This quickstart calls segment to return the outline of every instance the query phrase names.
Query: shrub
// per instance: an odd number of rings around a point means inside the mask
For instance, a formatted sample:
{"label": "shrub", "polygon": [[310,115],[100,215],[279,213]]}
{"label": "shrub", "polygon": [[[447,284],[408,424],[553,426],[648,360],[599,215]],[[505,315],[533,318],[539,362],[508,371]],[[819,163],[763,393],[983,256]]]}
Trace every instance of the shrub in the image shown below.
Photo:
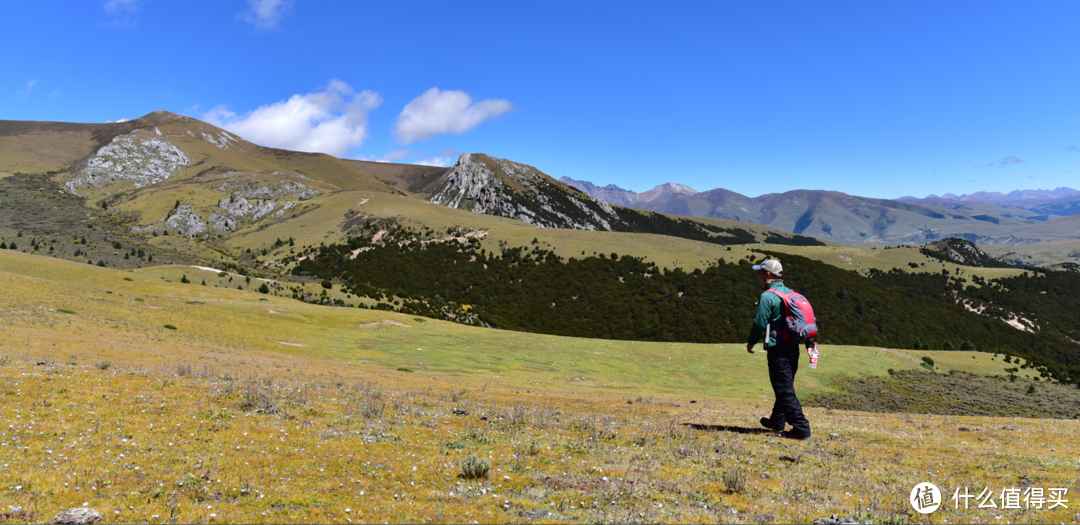
{"label": "shrub", "polygon": [[404,367],[400,367],[396,369],[399,371],[407,372],[411,373],[414,372],[414,371],[408,368]]}
{"label": "shrub", "polygon": [[106,370],[110,368],[111,364],[111,362],[107,360],[103,360],[105,361],[100,361],[96,362],[94,366],[98,369],[101,370]]}
{"label": "shrub", "polygon": [[77,313],[73,310],[61,308],[55,310],[60,313],[71,314],[75,314]]}
{"label": "shrub", "polygon": [[475,454],[471,454],[461,462],[462,473],[458,476],[468,479],[479,479],[487,476],[490,469],[490,463],[486,460],[479,458]]}
{"label": "shrub", "polygon": [[270,291],[270,289],[266,283],[264,281],[258,289],[259,292],[264,294],[268,294]]}
{"label": "shrub", "polygon": [[725,471],[722,476],[722,479],[728,493],[741,493],[745,491],[747,478],[746,474],[741,471]]}
{"label": "shrub", "polygon": [[228,273],[224,271],[218,272],[218,277],[224,277],[228,275]]}
{"label": "shrub", "polygon": [[321,285],[324,289],[331,289],[332,287],[332,282],[329,280],[322,280]]}
{"label": "shrub", "polygon": [[922,361],[931,366],[931,367],[935,365],[934,361],[931,357],[927,356],[922,356]]}
{"label": "shrub", "polygon": [[1027,391],[1027,394],[1032,394],[1036,393],[1036,388],[1034,384],[1032,383],[1033,384],[1029,384],[1029,387]]}
{"label": "shrub", "polygon": [[173,325],[169,324],[165,324],[167,325],[164,325],[164,328],[172,330],[177,330],[177,327]]}

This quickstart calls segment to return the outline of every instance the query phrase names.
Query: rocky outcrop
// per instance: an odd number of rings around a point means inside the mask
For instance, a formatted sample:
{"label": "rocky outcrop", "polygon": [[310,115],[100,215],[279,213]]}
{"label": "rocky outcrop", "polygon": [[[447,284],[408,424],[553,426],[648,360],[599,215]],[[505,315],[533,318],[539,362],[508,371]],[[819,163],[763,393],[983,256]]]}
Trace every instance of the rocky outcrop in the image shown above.
{"label": "rocky outcrop", "polygon": [[235,231],[237,226],[237,221],[233,216],[220,210],[213,211],[208,219],[210,229],[216,232],[224,232]]}
{"label": "rocky outcrop", "polygon": [[201,134],[205,141],[217,147],[225,150],[229,149],[230,142],[239,142],[239,139],[222,130],[217,136],[203,132]]}
{"label": "rocky outcrop", "polygon": [[562,228],[611,231],[619,216],[605,201],[567,188],[530,166],[481,154],[462,153],[455,165],[432,184],[430,201],[444,206],[512,218],[544,228]]}
{"label": "rocky outcrop", "polygon": [[252,221],[257,221],[274,211],[280,203],[273,201],[264,201],[254,206],[252,211],[251,218]]}
{"label": "rocky outcrop", "polygon": [[219,202],[218,207],[234,216],[241,217],[245,216],[251,212],[254,207],[244,196],[234,195]]}
{"label": "rocky outcrop", "polygon": [[989,267],[1012,268],[1012,265],[999,261],[990,256],[972,242],[963,238],[950,237],[924,246],[921,252],[929,256],[958,264],[975,267]]}
{"label": "rocky outcrop", "polygon": [[118,136],[91,156],[82,170],[65,185],[68,192],[78,196],[78,190],[84,188],[98,188],[129,181],[137,188],[160,182],[190,163],[189,158],[178,148],[166,140],[156,137],[145,138],[134,134]]}
{"label": "rocky outcrop", "polygon": [[[262,183],[249,181],[238,180],[226,182],[214,187],[218,190],[248,199],[258,199],[265,200],[274,199],[287,195],[292,195],[294,200],[308,200],[318,195],[319,191],[297,181],[287,180],[282,180]],[[286,176],[295,176],[307,179],[299,174],[291,172],[270,172],[271,175]],[[239,172],[229,172],[224,176],[243,175]]]}
{"label": "rocky outcrop", "polygon": [[194,210],[190,203],[184,203],[176,209],[175,213],[165,221],[166,229],[174,231],[185,237],[190,238],[205,234],[208,230],[207,225]]}

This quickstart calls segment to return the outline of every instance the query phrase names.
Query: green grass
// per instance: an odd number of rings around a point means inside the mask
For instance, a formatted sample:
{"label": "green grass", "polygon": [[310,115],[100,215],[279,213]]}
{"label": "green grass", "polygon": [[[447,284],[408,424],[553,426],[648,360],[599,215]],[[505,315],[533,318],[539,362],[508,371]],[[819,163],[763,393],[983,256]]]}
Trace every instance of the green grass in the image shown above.
{"label": "green grass", "polygon": [[[409,368],[418,374],[458,378],[526,389],[545,389],[609,395],[650,394],[678,399],[709,397],[765,401],[771,398],[764,353],[747,354],[742,343],[690,344],[596,340],[492,330],[435,320],[417,321],[413,316],[352,308],[332,308],[302,303],[288,298],[229,288],[167,282],[154,272],[191,272],[191,268],[165,266],[126,274],[134,281],[125,281],[123,272],[17,253],[0,253],[9,304],[50,308],[72,306],[82,313],[76,319],[90,340],[101,336],[104,346],[119,325],[121,334],[149,333],[166,324],[184,327],[179,340],[152,341],[150,345],[236,348],[286,359],[293,354],[321,360],[345,370]],[[910,351],[823,345],[820,367],[800,373],[797,386],[808,391],[828,387],[832,377],[848,374],[886,375],[888,369],[918,368],[922,355],[932,355],[939,369],[1002,374],[1003,362],[986,353]],[[27,321],[56,323],[28,312]],[[241,359],[218,356],[220,361],[234,363]]]}
{"label": "green grass", "polygon": [[[772,402],[764,353],[748,354],[738,342],[711,345],[604,341],[497,331],[384,312],[318,306],[248,291],[168,282],[148,270],[131,273],[20,253],[0,252],[0,309],[5,319],[0,358],[6,441],[24,447],[0,463],[5,505],[26,509],[14,521],[45,522],[61,510],[87,503],[113,521],[164,522],[364,522],[539,521],[808,522],[834,513],[882,522],[915,522],[906,505],[906,493],[931,470],[948,492],[957,485],[1001,487],[1029,478],[1042,486],[1068,486],[1075,477],[1077,449],[1075,421],[871,413],[807,407],[817,437],[813,443],[796,443],[753,432]],[[916,370],[926,355],[940,368],[985,373],[1006,366],[999,356],[966,352],[931,352],[823,345],[820,368],[799,371],[799,395],[835,392],[854,375],[885,377],[889,370]],[[1011,522],[1068,521],[1073,511],[1003,511]],[[961,523],[987,517],[982,511],[945,508],[934,516]],[[480,478],[469,480],[461,467],[471,454]],[[58,314],[56,307],[77,308],[79,316]],[[178,332],[160,329],[169,322],[185,327]]]}
{"label": "green grass", "polygon": [[[931,258],[919,252],[917,247],[906,247],[885,249],[883,245],[873,245],[868,242],[855,245],[795,247],[779,245],[748,245],[747,248],[775,256],[783,262],[783,254],[788,253],[813,259],[842,268],[865,273],[871,269],[886,271],[896,268],[906,272],[925,272],[940,273],[943,269],[948,270],[951,275],[959,275],[969,280],[973,276],[991,279],[1015,276],[1026,272],[1020,269],[1002,268],[978,268],[960,265]],[[909,263],[917,264],[918,268],[910,268]]]}

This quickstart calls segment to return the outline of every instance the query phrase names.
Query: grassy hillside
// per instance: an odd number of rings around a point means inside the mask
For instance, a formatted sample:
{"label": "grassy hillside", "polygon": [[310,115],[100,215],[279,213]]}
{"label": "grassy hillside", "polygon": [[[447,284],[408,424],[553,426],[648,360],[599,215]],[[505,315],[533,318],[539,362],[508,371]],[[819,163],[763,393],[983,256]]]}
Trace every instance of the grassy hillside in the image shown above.
{"label": "grassy hillside", "polygon": [[[778,254],[788,253],[820,261],[837,267],[866,273],[873,269],[884,271],[897,270],[907,272],[939,272],[946,269],[951,275],[976,276],[985,279],[993,279],[1031,273],[1024,270],[1012,268],[983,268],[966,266],[930,257],[920,252],[918,246],[874,245],[865,243],[857,245],[848,245],[817,247],[795,247],[779,245],[769,245],[765,246],[749,245],[745,248],[775,255],[783,261],[783,256]],[[990,248],[980,245],[991,254]]]}
{"label": "grassy hillside", "polygon": [[988,245],[981,247],[984,251],[1000,260],[1014,264],[1024,266],[1052,267],[1064,263],[1080,263],[1080,239],[1063,240],[1035,243],[1013,246]]}
{"label": "grassy hillside", "polygon": [[[747,354],[740,346],[624,343],[501,332],[366,310],[322,307],[250,292],[166,281],[149,269],[132,273],[0,251],[0,305],[5,321],[0,349],[0,378],[5,396],[3,444],[24,450],[6,457],[0,472],[9,521],[46,521],[61,510],[86,503],[113,521],[373,522],[378,521],[644,521],[803,522],[835,514],[870,522],[917,522],[906,501],[910,489],[930,471],[945,494],[960,486],[1074,485],[1077,421],[868,413],[807,408],[817,439],[811,443],[788,442],[762,434],[755,421],[771,404],[763,354]],[[939,368],[992,374],[1001,363],[988,354],[907,352],[851,347],[825,348],[820,368],[799,372],[799,393],[825,392],[846,373],[859,372],[885,377],[887,368],[920,370],[921,355],[931,355]],[[1066,521],[1072,511],[1061,509],[994,511],[1011,521]],[[933,517],[958,522],[991,519],[985,509],[943,507]],[[457,477],[470,453],[490,462],[486,475],[475,479]]]}

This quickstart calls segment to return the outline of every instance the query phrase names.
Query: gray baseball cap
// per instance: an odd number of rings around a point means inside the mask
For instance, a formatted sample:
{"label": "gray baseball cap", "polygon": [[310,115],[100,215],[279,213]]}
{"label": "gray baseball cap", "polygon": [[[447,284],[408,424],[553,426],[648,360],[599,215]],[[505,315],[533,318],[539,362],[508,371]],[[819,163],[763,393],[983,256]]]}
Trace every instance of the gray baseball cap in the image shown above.
{"label": "gray baseball cap", "polygon": [[765,270],[776,276],[782,276],[783,271],[782,266],[779,260],[769,258],[764,260],[759,264],[752,266],[753,270],[757,271],[761,270]]}

